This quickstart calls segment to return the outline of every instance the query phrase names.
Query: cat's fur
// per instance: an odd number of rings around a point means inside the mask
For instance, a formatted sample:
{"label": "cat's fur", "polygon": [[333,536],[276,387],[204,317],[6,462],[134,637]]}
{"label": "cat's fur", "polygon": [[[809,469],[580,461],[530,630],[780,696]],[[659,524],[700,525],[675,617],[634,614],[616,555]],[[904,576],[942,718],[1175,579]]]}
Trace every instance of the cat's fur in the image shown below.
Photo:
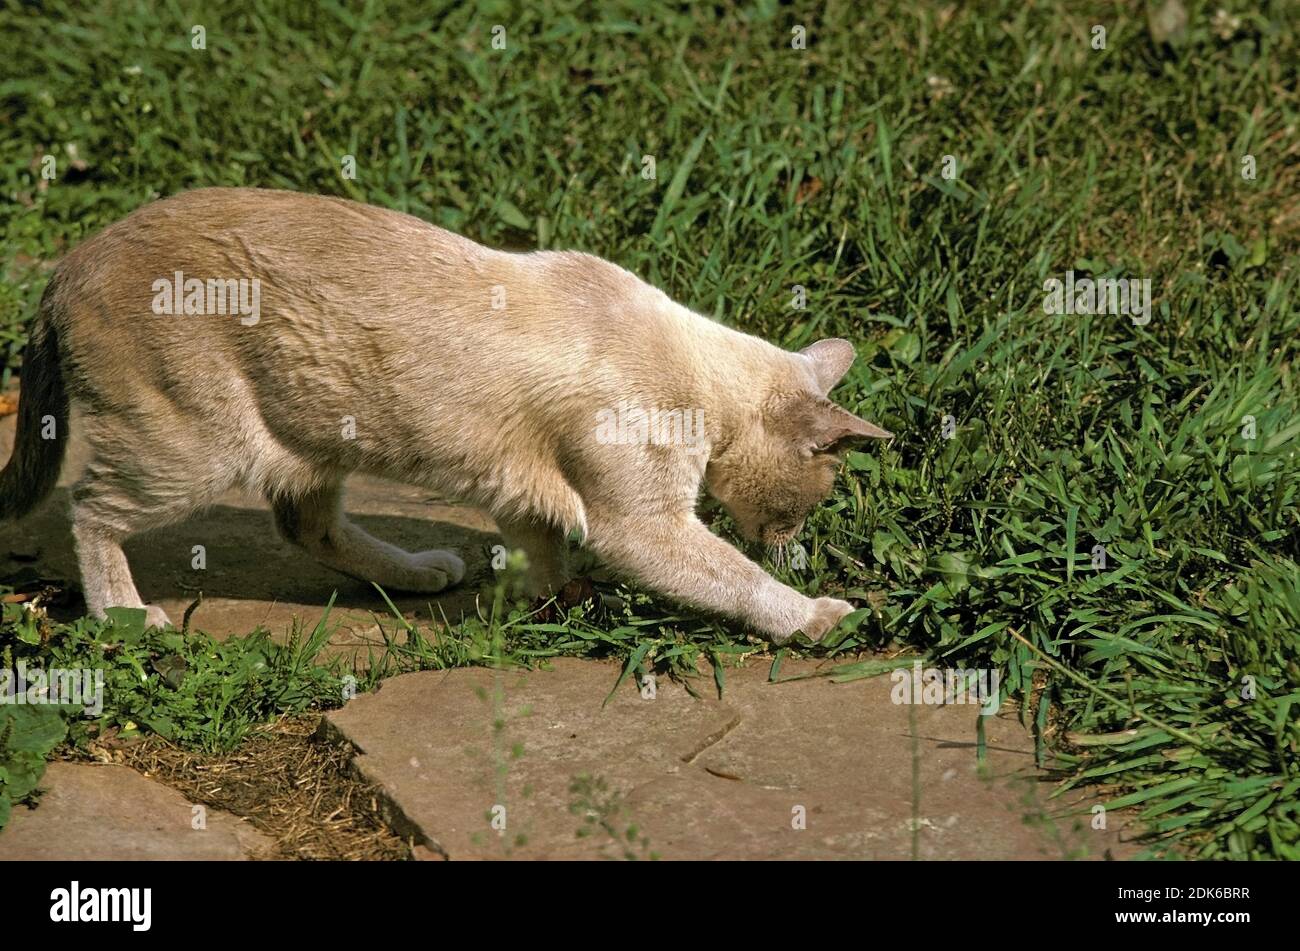
{"label": "cat's fur", "polygon": [[[337,571],[395,589],[436,592],[462,580],[464,562],[448,550],[410,554],[364,533],[345,518],[340,504],[345,476],[357,470],[420,485],[480,506],[493,514],[508,544],[526,551],[534,593],[566,581],[565,535],[573,530],[614,570],[686,604],[739,618],[779,643],[798,631],[817,639],[853,608],[841,599],[809,598],[779,582],[707,529],[695,514],[702,485],[724,505],[746,537],[772,545],[792,539],[807,512],[831,490],[841,451],[851,440],[890,436],[825,399],[854,357],[846,340],[825,340],[795,354],[691,312],[621,268],[586,254],[567,252],[505,253],[488,249],[410,216],[341,199],[253,189],[204,189],[149,204],[78,247],[63,260],[49,282],[25,357],[16,446],[0,478],[0,518],[20,516],[51,490],[64,452],[69,401],[80,408],[93,458],[73,491],[72,521],[88,612],[100,617],[108,606],[142,606],[121,546],[128,535],[180,519],[236,485],[266,495],[282,535]],[[232,316],[157,315],[153,282],[179,271],[189,278],[260,280],[260,316],[254,325]],[[704,431],[698,447],[599,441],[596,415],[623,402],[650,410],[703,410]]]}

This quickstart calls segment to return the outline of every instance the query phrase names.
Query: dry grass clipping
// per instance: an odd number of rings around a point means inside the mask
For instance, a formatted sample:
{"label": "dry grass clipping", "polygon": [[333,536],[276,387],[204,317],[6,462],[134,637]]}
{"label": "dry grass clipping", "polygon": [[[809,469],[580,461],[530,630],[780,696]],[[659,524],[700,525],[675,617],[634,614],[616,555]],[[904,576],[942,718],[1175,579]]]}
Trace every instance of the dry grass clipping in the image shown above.
{"label": "dry grass clipping", "polygon": [[285,718],[247,738],[233,753],[210,754],[181,750],[154,736],[128,747],[95,751],[178,790],[190,800],[243,817],[276,842],[275,853],[257,858],[297,860],[406,860],[412,858],[412,844],[395,833],[382,819],[382,809],[376,789],[354,777],[350,767],[352,752],[347,746],[328,742],[316,737],[319,714]]}

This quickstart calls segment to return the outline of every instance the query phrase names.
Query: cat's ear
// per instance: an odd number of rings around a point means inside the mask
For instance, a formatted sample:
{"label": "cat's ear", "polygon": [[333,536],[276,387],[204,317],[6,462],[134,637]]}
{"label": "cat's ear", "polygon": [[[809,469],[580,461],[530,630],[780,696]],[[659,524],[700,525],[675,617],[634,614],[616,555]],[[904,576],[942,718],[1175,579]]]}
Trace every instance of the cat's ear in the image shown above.
{"label": "cat's ear", "polygon": [[836,404],[826,402],[820,403],[814,418],[813,431],[809,434],[813,449],[818,452],[837,452],[860,440],[893,438],[893,434],[886,430],[856,416]]}
{"label": "cat's ear", "polygon": [[855,353],[853,345],[847,340],[840,338],[828,338],[817,341],[799,352],[811,363],[817,382],[820,395],[825,396],[842,378],[854,361]]}

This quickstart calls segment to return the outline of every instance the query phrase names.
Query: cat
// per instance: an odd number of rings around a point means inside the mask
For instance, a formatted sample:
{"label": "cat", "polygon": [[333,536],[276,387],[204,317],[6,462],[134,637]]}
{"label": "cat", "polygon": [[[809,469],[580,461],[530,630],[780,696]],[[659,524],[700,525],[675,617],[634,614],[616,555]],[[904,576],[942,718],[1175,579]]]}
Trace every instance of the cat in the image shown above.
{"label": "cat", "polygon": [[687,606],[737,619],[776,644],[800,633],[817,641],[854,608],[846,600],[807,596],[779,582],[704,525],[695,512],[702,485],[731,515],[742,537],[771,546],[792,541],[810,510],[830,493],[846,447],[892,435],[827,399],[855,357],[849,341],[826,338],[793,353],[694,313],[618,266],[582,252],[497,252],[402,213],[336,198],[272,190],[211,187],[149,203],[77,247],[53,271],[24,354],[16,446],[0,477],[0,519],[22,516],[53,489],[66,448],[70,404],[78,409],[92,458],[72,492],[72,527],[88,614],[101,618],[109,606],[145,607],[149,624],[167,625],[165,612],[141,602],[121,545],[133,533],[177,521],[236,486],[267,496],[280,534],[333,570],[388,588],[435,593],[463,580],[465,563],[451,551],[405,552],[358,529],[342,512],[343,484],[349,472],[371,473],[438,491],[488,510],[509,547],[524,549],[529,594],[555,592],[569,579],[565,542],[571,531],[613,571]]}

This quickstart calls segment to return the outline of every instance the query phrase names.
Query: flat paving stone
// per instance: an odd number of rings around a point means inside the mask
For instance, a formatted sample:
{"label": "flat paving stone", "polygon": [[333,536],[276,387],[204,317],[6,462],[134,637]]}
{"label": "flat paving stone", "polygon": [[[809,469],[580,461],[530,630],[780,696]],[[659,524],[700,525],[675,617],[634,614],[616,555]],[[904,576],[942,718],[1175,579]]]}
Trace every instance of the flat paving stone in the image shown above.
{"label": "flat paving stone", "polygon": [[[1033,768],[1033,744],[1016,721],[1002,716],[986,720],[987,764],[979,771],[975,752],[975,708],[961,705],[917,707],[914,757],[909,708],[890,703],[888,677],[837,685],[822,677],[768,685],[766,663],[726,670],[723,699],[692,697],[684,688],[660,679],[651,700],[629,680],[604,702],[619,673],[615,664],[561,659],[550,669],[525,673],[470,669],[402,675],[326,716],[323,729],[356,745],[356,769],[381,788],[402,831],[452,859],[650,857],[673,859],[1009,859],[1126,856],[1136,851],[1116,831],[1093,831],[1088,823],[1057,815],[1066,805],[1048,805]],[[783,675],[812,672],[814,664],[785,664]]]}
{"label": "flat paving stone", "polygon": [[36,808],[15,807],[8,824],[0,834],[0,860],[24,861],[63,860],[242,860],[270,856],[275,843],[243,820],[220,810],[204,807],[203,828],[195,828],[195,806],[177,791],[149,779],[129,767],[118,765],[50,762],[39,786],[43,791]]}
{"label": "flat paving stone", "polygon": [[[382,787],[394,807],[397,828],[452,858],[566,858],[583,856],[590,849],[574,835],[582,820],[568,809],[578,797],[569,786],[584,775],[605,780],[615,792],[688,768],[686,763],[740,721],[735,709],[714,700],[693,701],[679,685],[661,684],[656,701],[644,701],[633,687],[620,691],[602,707],[618,675],[617,667],[564,659],[555,661],[553,673],[500,672],[481,668],[402,675],[384,682],[379,690],[327,715],[324,729],[358,747],[356,766],[364,777]],[[493,819],[504,822],[504,830],[493,828]]]}

